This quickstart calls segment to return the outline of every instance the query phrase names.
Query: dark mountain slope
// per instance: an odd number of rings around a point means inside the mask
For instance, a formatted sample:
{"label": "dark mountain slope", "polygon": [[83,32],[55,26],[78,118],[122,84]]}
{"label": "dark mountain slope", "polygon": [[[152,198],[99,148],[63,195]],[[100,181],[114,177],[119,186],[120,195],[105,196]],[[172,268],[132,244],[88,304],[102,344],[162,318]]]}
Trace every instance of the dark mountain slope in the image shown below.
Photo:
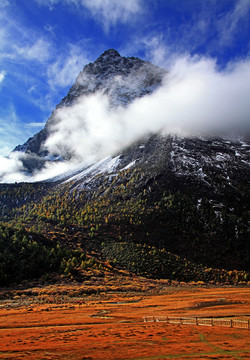
{"label": "dark mountain slope", "polygon": [[[230,269],[249,269],[249,236],[248,215],[250,198],[249,193],[249,169],[246,165],[247,147],[238,142],[230,142],[220,139],[184,139],[155,135],[130,147],[114,158],[108,158],[93,166],[46,185],[48,195],[36,200],[29,195],[32,184],[23,184],[23,194],[27,204],[23,207],[17,206],[10,215],[26,225],[42,229],[46,232],[55,229],[66,229],[73,234],[80,231],[81,246],[90,250],[99,249],[101,243],[119,242],[140,243],[165,249],[197,263],[209,266]],[[2,194],[4,194],[4,185],[2,185]],[[9,214],[7,207],[5,215]]]}

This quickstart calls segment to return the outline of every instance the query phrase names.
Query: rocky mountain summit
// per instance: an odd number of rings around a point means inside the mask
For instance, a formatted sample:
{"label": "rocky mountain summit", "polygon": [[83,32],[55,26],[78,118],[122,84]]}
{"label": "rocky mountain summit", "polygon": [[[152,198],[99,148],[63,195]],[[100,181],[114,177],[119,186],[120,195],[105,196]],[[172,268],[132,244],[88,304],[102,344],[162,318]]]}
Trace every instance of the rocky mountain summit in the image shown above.
{"label": "rocky mountain summit", "polygon": [[111,49],[104,52],[96,61],[85,66],[83,70],[78,76],[74,85],[72,86],[67,95],[58,106],[71,106],[78,97],[83,95],[87,95],[101,91],[109,96],[111,105],[115,106],[122,105],[126,105],[135,99],[151,93],[160,85],[167,72],[164,70],[150,63],[134,57],[122,57],[115,49]]}
{"label": "rocky mountain summit", "polygon": [[90,63],[85,66],[78,76],[75,83],[70,89],[66,97],[63,98],[49,118],[44,128],[22,145],[18,145],[14,150],[23,152],[31,156],[34,164],[30,167],[31,160],[26,161],[24,164],[33,170],[34,165],[40,168],[48,159],[48,151],[43,148],[43,144],[51,133],[51,127],[55,121],[55,113],[57,109],[73,106],[80,97],[87,96],[100,92],[103,94],[108,95],[111,107],[125,106],[137,98],[142,97],[147,94],[151,94],[154,90],[160,86],[167,71],[150,63],[134,57],[122,57],[115,49],[109,49],[102,54],[94,63]]}

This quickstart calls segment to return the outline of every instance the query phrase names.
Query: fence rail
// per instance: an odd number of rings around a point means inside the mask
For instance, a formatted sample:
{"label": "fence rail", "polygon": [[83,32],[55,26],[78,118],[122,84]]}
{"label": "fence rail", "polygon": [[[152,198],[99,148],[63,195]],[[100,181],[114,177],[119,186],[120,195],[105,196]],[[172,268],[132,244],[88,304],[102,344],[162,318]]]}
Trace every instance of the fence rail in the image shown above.
{"label": "fence rail", "polygon": [[231,319],[219,318],[211,318],[189,317],[179,317],[159,316],[147,316],[143,318],[144,322],[165,322],[171,324],[184,324],[189,325],[210,326],[220,326],[229,327],[250,329],[250,320]]}

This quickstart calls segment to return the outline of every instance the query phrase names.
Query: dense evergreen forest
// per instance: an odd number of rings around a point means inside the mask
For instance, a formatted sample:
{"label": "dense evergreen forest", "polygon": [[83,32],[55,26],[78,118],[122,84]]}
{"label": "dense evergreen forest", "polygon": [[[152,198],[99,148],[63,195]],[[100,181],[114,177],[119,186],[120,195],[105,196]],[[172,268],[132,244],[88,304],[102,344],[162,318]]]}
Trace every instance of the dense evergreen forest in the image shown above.
{"label": "dense evergreen forest", "polygon": [[71,182],[63,185],[41,183],[33,184],[0,185],[1,219],[2,223],[0,237],[0,280],[2,284],[43,276],[49,273],[56,273],[65,276],[79,277],[80,270],[98,266],[102,268],[101,261],[109,260],[115,266],[123,267],[134,273],[154,278],[167,278],[180,281],[195,281],[236,283],[249,280],[248,270],[249,266],[249,230],[247,225],[248,209],[248,198],[245,191],[243,196],[227,196],[221,206],[192,191],[180,192],[165,186],[164,182],[156,177],[149,179],[147,173],[137,169],[128,169],[115,177],[99,176],[91,189],[77,186]]}

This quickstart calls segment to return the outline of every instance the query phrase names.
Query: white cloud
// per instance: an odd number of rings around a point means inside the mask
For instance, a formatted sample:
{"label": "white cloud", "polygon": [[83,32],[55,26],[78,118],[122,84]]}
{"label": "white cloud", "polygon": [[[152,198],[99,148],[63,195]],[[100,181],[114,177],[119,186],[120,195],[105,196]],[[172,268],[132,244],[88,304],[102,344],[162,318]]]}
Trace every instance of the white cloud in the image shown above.
{"label": "white cloud", "polygon": [[27,180],[27,177],[20,171],[24,170],[23,165],[21,160],[19,160],[15,153],[11,154],[9,158],[4,157],[0,155],[0,177],[2,182],[5,183],[19,182]]}
{"label": "white cloud", "polygon": [[45,126],[46,122],[33,122],[25,124],[25,127],[30,128],[37,128],[37,127],[41,128]]}
{"label": "white cloud", "polygon": [[1,156],[3,157],[10,153],[12,149],[7,145],[1,145],[0,148],[0,158]]}
{"label": "white cloud", "polygon": [[[4,111],[1,111],[0,118],[0,144],[1,154],[6,156],[19,144],[25,142],[31,135],[32,137],[33,132],[32,128],[25,127],[22,122],[19,118],[13,105],[10,106],[6,106],[6,110],[5,108]],[[6,152],[3,152],[5,148]]]}
{"label": "white cloud", "polygon": [[[35,0],[39,5],[43,6],[47,6],[51,11],[54,10],[55,5],[56,5],[61,2],[61,0]],[[63,0],[62,1],[62,2],[66,2]]]}
{"label": "white cloud", "polygon": [[132,49],[134,53],[138,47],[145,51],[145,56],[148,60],[154,64],[162,67],[167,69],[171,65],[172,61],[176,59],[176,55],[171,46],[168,46],[166,37],[161,34],[153,34],[152,36],[142,37],[136,40],[136,43],[132,44]]}
{"label": "white cloud", "polygon": [[101,22],[106,30],[109,30],[110,25],[114,25],[118,22],[126,23],[132,19],[134,15],[139,15],[142,11],[142,0],[125,0],[127,1],[119,0],[114,1],[112,0],[81,0],[81,3],[88,8],[94,17]]}
{"label": "white cloud", "polygon": [[[238,0],[236,3],[235,8],[231,11],[226,14],[219,22],[218,20],[218,28],[219,40],[222,46],[223,45],[230,45],[231,42],[234,37],[236,32],[242,30],[240,30],[244,22],[244,21],[248,23],[249,19],[245,16],[250,12],[250,0]],[[247,26],[249,27],[249,23]]]}
{"label": "white cloud", "polygon": [[68,171],[70,171],[79,165],[77,162],[72,161],[70,162],[59,162],[51,163],[47,162],[44,168],[40,171],[35,172],[33,176],[29,178],[29,181],[42,181],[46,179],[50,179],[66,173]]}
{"label": "white cloud", "polygon": [[3,69],[7,72],[0,72],[0,84],[4,74],[9,74],[8,92],[23,99],[24,103],[28,102],[38,107],[48,114],[54,107],[57,100],[63,95],[59,88],[64,88],[73,84],[77,75],[86,61],[86,58],[81,51],[79,44],[73,45],[64,43],[62,47],[55,46],[54,39],[48,32],[41,33],[24,25],[21,16],[12,12],[14,4],[12,7],[3,9],[0,13],[0,71]]}
{"label": "white cloud", "polygon": [[30,88],[28,90],[29,95],[30,94],[34,92],[35,91],[37,87],[34,85],[30,86]]}
{"label": "white cloud", "polygon": [[[250,0],[237,0],[228,6],[219,1],[215,0],[210,6],[205,2],[200,1],[198,5],[196,1],[190,1],[190,21],[183,21],[177,26],[171,26],[171,19],[167,15],[165,24],[158,24],[154,28],[149,26],[150,32],[139,28],[135,35],[129,39],[125,51],[128,54],[137,54],[143,53],[146,58],[156,64],[165,67],[172,63],[172,59],[176,58],[177,54],[181,55],[189,53],[204,53],[208,56],[216,54],[222,55],[222,57],[230,56],[224,52],[229,47],[235,48],[236,42],[241,40],[241,36],[245,37],[249,29]],[[230,55],[233,58],[237,56],[237,50],[234,50]],[[250,52],[247,45],[244,53]]]}
{"label": "white cloud", "polygon": [[10,4],[9,0],[1,0],[0,4],[0,8],[4,8],[10,5]]}
{"label": "white cloud", "polygon": [[40,5],[47,6],[51,10],[55,9],[56,5],[61,4],[70,6],[72,10],[79,11],[83,11],[87,8],[95,19],[102,24],[105,30],[109,30],[110,26],[116,25],[118,23],[127,23],[133,20],[135,16],[141,14],[143,11],[143,0],[35,0]]}
{"label": "white cloud", "polygon": [[[10,60],[12,62],[19,64],[27,60],[30,61],[35,61],[40,63],[48,61],[50,59],[52,51],[51,41],[47,38],[41,36],[41,34],[36,32],[32,29],[30,29],[23,25],[22,20],[17,18],[13,16],[12,9],[11,7],[5,7],[0,13],[0,61]],[[5,66],[9,65],[8,61]]]}
{"label": "white cloud", "polygon": [[[16,154],[10,153],[20,140],[24,140],[24,136],[28,134],[23,133],[23,127],[20,123],[15,111],[14,107],[10,107],[12,108],[7,109],[5,114],[0,117],[0,176],[1,182],[7,182],[24,181],[28,178],[21,172],[24,170],[22,161],[18,157]],[[6,157],[9,153],[9,157]]]}
{"label": "white cloud", "polygon": [[0,74],[0,85],[2,83],[6,75],[6,72],[5,71],[1,71]]}
{"label": "white cloud", "polygon": [[88,63],[87,57],[79,46],[68,45],[69,51],[67,51],[67,55],[63,54],[59,57],[56,62],[52,63],[48,68],[47,72],[48,78],[48,82],[52,90],[58,87],[66,87],[72,85],[75,81],[77,76],[82,69],[84,64]]}
{"label": "white cloud", "polygon": [[1,20],[1,14],[0,16],[0,26],[1,24],[0,31],[0,52],[1,50],[0,56],[0,60],[3,59],[8,56],[8,54],[7,52],[9,48],[8,39],[8,33],[4,27],[4,25],[2,21]]}
{"label": "white cloud", "polygon": [[23,58],[27,59],[28,60],[35,60],[41,62],[47,61],[50,57],[50,50],[51,46],[50,42],[45,40],[41,38],[39,38],[32,44],[28,44],[23,47],[18,47],[17,45],[15,46],[16,50],[16,53]]}

